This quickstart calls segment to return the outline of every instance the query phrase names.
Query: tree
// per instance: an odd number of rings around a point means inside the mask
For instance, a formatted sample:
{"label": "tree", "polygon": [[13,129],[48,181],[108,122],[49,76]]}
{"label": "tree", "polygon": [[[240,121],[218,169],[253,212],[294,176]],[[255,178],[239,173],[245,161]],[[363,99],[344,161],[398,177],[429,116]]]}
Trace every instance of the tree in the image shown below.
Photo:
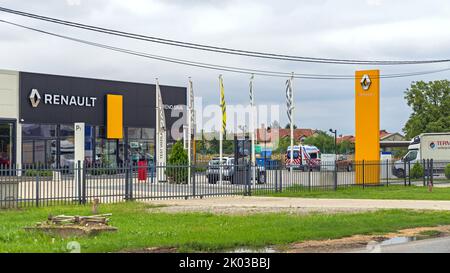
{"label": "tree", "polygon": [[347,140],[345,140],[340,143],[338,143],[338,153],[343,154],[353,153],[355,148],[354,145],[354,144]]}
{"label": "tree", "polygon": [[185,150],[181,141],[177,141],[172,147],[168,160],[168,163],[166,167],[166,174],[170,179],[172,181],[176,183],[187,183],[188,173],[186,166],[188,165],[188,156],[186,150]]}
{"label": "tree", "polygon": [[280,123],[276,120],[275,120],[271,123],[270,127],[273,129],[280,129],[281,127]]}
{"label": "tree", "polygon": [[450,81],[446,80],[438,80],[440,81],[425,82],[423,81],[413,82],[410,88],[407,89],[405,93],[405,98],[409,107],[411,107],[413,111],[403,129],[406,135],[410,139],[422,133],[433,132],[443,132],[450,131]]}
{"label": "tree", "polygon": [[[283,137],[278,140],[277,147],[273,152],[282,154],[286,153],[287,149],[290,145],[290,138],[288,137]],[[295,142],[294,143],[295,145]]]}
{"label": "tree", "polygon": [[218,154],[219,152],[220,141],[214,136],[212,140],[209,141],[208,152],[208,154]]}
{"label": "tree", "polygon": [[334,153],[334,137],[330,135],[323,131],[318,131],[316,135],[309,137],[306,138],[303,143],[307,145],[310,145],[315,146],[323,153]]}
{"label": "tree", "polygon": [[233,154],[234,152],[234,140],[223,140],[223,153],[226,154]]}
{"label": "tree", "polygon": [[[290,124],[288,124],[290,123],[286,124],[285,129],[290,129]],[[294,123],[293,128],[296,129],[297,129],[297,127]]]}
{"label": "tree", "polygon": [[199,153],[204,154],[202,155],[206,154],[206,143],[203,128],[201,131],[201,135],[200,139],[197,139],[195,140],[196,144],[196,149],[198,152]]}

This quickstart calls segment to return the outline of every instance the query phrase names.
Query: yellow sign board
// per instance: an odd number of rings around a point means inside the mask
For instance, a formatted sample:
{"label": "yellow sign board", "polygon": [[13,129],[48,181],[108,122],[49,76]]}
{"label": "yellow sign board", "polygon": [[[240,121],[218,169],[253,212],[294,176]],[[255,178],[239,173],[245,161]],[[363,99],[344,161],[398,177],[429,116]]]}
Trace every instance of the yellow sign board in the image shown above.
{"label": "yellow sign board", "polygon": [[108,94],[106,98],[107,103],[106,128],[107,131],[106,134],[107,139],[123,139],[123,95],[116,95]]}
{"label": "yellow sign board", "polygon": [[379,93],[380,91],[379,70],[368,70],[364,71],[356,71],[355,76],[355,160],[356,184],[378,184],[380,176],[379,159],[380,161],[380,146],[379,141],[380,137],[379,133],[380,113],[380,100]]}

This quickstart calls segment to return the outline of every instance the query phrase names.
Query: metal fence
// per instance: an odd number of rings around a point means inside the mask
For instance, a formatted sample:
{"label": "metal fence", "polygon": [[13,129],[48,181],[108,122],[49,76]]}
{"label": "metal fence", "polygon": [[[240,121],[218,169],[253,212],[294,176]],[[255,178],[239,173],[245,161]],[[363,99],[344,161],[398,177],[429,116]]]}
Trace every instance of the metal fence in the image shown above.
{"label": "metal fence", "polygon": [[450,175],[445,173],[445,168],[449,169],[450,162],[424,160],[418,163],[386,161],[373,161],[327,163],[322,161],[321,166],[289,168],[282,164],[273,164],[269,166],[252,166],[248,164],[234,165],[215,165],[200,164],[189,166],[159,166],[140,164],[126,164],[119,166],[88,165],[80,163],[73,167],[56,168],[49,166],[38,165],[17,167],[13,166],[0,166],[0,208],[35,206],[45,206],[59,204],[85,204],[97,199],[103,203],[112,203],[130,200],[183,198],[201,198],[211,196],[240,195],[263,195],[289,191],[324,191],[344,189],[363,190],[368,187],[411,186],[426,186],[431,185],[450,186]]}

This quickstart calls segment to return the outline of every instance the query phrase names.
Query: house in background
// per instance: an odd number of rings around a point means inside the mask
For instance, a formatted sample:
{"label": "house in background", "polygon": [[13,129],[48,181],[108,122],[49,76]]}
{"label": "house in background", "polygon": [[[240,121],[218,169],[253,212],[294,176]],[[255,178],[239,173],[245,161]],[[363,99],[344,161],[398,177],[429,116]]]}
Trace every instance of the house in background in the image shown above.
{"label": "house in background", "polygon": [[[404,147],[404,142],[406,141],[405,137],[401,134],[397,132],[393,133],[391,133],[385,130],[380,130],[379,135],[380,133],[380,141],[381,151],[384,152],[392,152],[393,148],[400,147]],[[355,143],[355,137],[352,135],[340,135],[337,139],[337,143],[341,143],[345,141],[347,141],[351,143]],[[402,145],[398,146],[399,142]],[[393,142],[390,145],[389,142]]]}
{"label": "house in background", "polygon": [[[269,148],[274,148],[274,144],[275,146],[281,138],[290,138],[290,129],[276,128],[265,128],[263,125],[262,128],[258,128],[256,133],[257,141],[260,145]],[[308,137],[314,136],[317,132],[317,130],[304,128],[294,129],[294,143],[297,144],[301,143]]]}

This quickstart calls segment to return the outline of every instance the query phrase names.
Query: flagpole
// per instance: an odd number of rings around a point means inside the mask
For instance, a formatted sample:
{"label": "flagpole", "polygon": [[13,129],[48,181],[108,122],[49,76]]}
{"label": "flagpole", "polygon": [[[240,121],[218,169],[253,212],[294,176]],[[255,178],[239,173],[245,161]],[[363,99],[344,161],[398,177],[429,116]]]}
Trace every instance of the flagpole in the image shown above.
{"label": "flagpole", "polygon": [[222,75],[219,75],[220,99],[220,103],[222,115],[222,120],[220,129],[219,140],[219,181],[222,181],[222,171],[223,147],[223,113],[223,107],[222,102],[223,96],[222,91],[223,93],[223,80]]}
{"label": "flagpole", "polygon": [[256,183],[256,169],[255,140],[255,128],[254,123],[255,120],[254,113],[255,115],[254,102],[253,82],[254,76],[253,73],[250,79],[250,95],[251,115],[251,122],[250,126],[251,138],[251,152],[253,172],[253,177],[252,182],[255,181]]}
{"label": "flagpole", "polygon": [[189,86],[188,93],[189,102],[188,109],[188,116],[187,114],[188,122],[188,184],[191,184],[191,143],[192,123],[192,98],[193,88],[191,78],[190,76],[188,82]]}
{"label": "flagpole", "polygon": [[294,113],[295,109],[294,102],[293,81],[293,71],[290,80],[289,85],[291,97],[291,108],[292,106],[291,115],[291,122],[290,126],[291,144],[290,156],[291,162],[290,167],[291,177],[291,181],[292,179],[292,175],[293,167],[292,169],[293,163],[293,159],[294,139],[294,117],[295,117]]}

